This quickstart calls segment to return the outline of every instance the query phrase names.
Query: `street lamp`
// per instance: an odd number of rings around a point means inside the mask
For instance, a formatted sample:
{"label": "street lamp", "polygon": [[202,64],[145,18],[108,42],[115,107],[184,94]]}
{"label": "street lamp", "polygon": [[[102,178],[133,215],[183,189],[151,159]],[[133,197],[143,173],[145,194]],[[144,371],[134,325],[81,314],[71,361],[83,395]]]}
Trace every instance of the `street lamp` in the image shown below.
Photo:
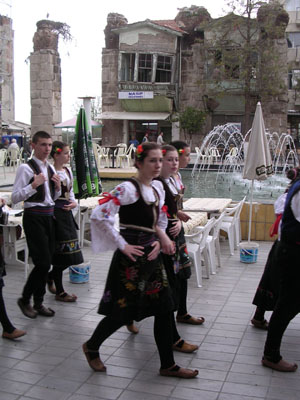
{"label": "street lamp", "polygon": [[2,139],[2,132],[3,134],[2,129],[2,86],[4,82],[4,79],[1,75],[0,78],[0,135]]}

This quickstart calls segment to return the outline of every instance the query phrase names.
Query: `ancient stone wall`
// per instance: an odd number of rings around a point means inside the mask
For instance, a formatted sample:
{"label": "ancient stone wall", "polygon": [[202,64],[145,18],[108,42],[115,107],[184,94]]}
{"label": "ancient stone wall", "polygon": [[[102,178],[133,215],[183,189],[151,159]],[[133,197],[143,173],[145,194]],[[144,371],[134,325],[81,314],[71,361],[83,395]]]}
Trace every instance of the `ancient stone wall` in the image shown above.
{"label": "ancient stone wall", "polygon": [[33,38],[34,46],[34,51],[30,56],[30,74],[31,96],[31,118],[32,134],[40,130],[46,131],[52,135],[55,140],[59,132],[54,129],[54,125],[61,122],[61,61],[57,50],[58,34],[51,30],[51,20],[48,24],[42,24],[37,23],[38,29]]}
{"label": "ancient stone wall", "polygon": [[15,117],[15,105],[14,82],[14,53],[13,55],[14,46],[13,48],[14,35],[12,27],[12,21],[10,18],[0,15],[0,44],[1,48],[0,59],[0,76],[3,81],[1,88],[2,92],[1,99],[1,103],[2,119],[6,121],[14,121]]}

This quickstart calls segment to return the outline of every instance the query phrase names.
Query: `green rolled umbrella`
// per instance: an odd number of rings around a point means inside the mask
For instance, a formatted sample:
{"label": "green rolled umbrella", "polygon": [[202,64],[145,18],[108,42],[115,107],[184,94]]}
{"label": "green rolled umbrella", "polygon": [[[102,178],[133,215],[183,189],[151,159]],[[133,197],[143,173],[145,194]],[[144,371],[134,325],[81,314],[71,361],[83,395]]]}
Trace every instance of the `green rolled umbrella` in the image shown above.
{"label": "green rolled umbrella", "polygon": [[99,176],[92,145],[92,140],[84,108],[80,108],[77,118],[75,130],[75,134],[72,151],[71,163],[74,181],[73,182],[73,188],[76,199],[84,199],[89,197],[98,196],[102,190],[101,181]]}

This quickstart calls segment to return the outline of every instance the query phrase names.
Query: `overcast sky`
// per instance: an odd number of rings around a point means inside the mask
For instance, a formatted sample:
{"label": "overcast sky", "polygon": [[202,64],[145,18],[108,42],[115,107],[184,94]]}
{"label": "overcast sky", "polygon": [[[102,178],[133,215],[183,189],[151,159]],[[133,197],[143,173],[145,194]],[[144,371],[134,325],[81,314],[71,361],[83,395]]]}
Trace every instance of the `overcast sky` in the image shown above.
{"label": "overcast sky", "polygon": [[30,123],[29,63],[24,62],[33,50],[32,38],[36,30],[36,22],[46,18],[48,13],[50,20],[68,23],[70,27],[74,40],[65,44],[60,40],[59,49],[62,71],[62,121],[73,117],[73,106],[80,96],[101,96],[101,52],[104,45],[104,30],[108,13],[116,12],[125,16],[129,23],[151,19],[174,19],[178,12],[178,8],[187,7],[193,4],[207,8],[213,18],[223,15],[225,2],[221,0],[190,0],[191,4],[186,0],[151,0],[147,1],[125,0],[9,0],[0,0],[0,13],[12,18],[15,38],[14,45],[15,91],[15,120]]}

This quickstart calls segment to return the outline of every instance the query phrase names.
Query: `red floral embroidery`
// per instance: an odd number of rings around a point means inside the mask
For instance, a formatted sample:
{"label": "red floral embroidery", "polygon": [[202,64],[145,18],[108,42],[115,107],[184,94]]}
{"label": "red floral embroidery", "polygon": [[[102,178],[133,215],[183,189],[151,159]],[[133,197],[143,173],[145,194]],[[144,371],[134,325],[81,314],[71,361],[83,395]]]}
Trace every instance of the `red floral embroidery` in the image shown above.
{"label": "red floral embroidery", "polygon": [[107,192],[103,192],[102,194],[104,198],[98,200],[100,201],[98,201],[99,205],[101,205],[112,200],[114,203],[115,204],[118,206],[120,205],[120,202],[118,198],[114,196],[113,196],[109,193]]}
{"label": "red floral embroidery", "polygon": [[163,205],[161,209],[161,211],[167,215],[167,217],[170,217],[170,214],[168,212],[168,206],[167,205]]}

